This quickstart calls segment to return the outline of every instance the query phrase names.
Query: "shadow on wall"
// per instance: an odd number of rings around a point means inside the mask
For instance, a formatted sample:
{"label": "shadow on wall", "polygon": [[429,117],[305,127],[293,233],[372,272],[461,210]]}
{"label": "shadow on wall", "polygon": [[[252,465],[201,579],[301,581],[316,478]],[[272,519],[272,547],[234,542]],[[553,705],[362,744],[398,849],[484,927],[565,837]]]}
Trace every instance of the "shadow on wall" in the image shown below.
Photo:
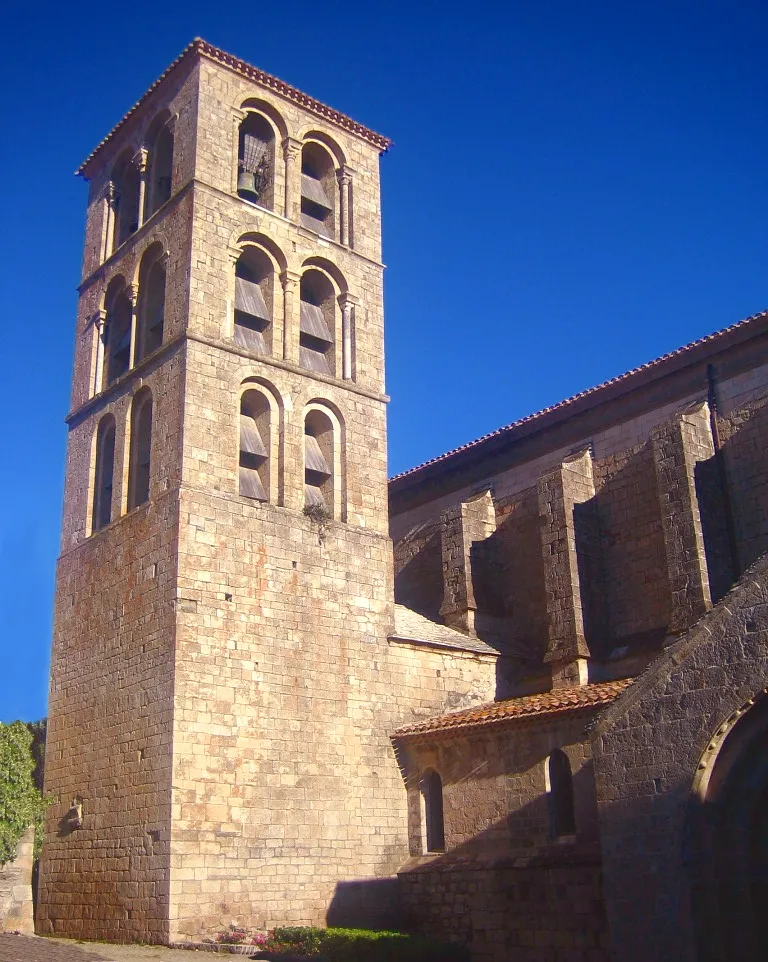
{"label": "shadow on wall", "polygon": [[390,929],[399,930],[402,926],[402,914],[400,900],[399,880],[396,876],[391,878],[367,879],[338,883],[326,915],[326,922],[329,927],[379,929]]}

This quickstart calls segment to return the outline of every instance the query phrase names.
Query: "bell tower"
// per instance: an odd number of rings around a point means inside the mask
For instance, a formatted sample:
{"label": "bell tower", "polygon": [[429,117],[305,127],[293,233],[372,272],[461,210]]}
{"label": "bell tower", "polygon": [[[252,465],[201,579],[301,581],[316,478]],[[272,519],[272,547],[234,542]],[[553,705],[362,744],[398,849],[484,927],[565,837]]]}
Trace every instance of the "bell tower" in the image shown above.
{"label": "bell tower", "polygon": [[388,140],[249,65],[197,39],[93,152],[79,172],[90,182],[71,409],[61,556],[58,564],[46,789],[53,794],[41,874],[40,931],[79,937],[165,941],[201,937],[237,918],[246,925],[323,921],[340,881],[390,872],[403,852],[403,822],[373,824],[381,780],[398,778],[385,733],[374,733],[365,685],[392,623],[392,580],[387,520],[385,409],[378,161]]}

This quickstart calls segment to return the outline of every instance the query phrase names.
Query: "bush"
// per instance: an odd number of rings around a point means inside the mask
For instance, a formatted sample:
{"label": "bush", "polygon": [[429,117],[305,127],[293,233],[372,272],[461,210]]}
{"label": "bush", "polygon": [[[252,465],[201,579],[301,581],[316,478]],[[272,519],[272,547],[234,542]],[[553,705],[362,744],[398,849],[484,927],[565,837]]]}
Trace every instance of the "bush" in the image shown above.
{"label": "bush", "polygon": [[29,827],[34,824],[36,829],[36,855],[39,848],[41,827],[45,806],[42,794],[35,784],[34,774],[39,761],[33,754],[33,733],[27,725],[19,721],[9,724],[0,724],[0,865],[15,858],[19,840]]}
{"label": "bush", "polygon": [[452,943],[444,943],[398,932],[335,928],[325,929],[306,927],[278,927],[271,933],[273,944],[284,946],[294,955],[311,957],[320,955],[329,962],[469,962],[470,956],[466,947]]}

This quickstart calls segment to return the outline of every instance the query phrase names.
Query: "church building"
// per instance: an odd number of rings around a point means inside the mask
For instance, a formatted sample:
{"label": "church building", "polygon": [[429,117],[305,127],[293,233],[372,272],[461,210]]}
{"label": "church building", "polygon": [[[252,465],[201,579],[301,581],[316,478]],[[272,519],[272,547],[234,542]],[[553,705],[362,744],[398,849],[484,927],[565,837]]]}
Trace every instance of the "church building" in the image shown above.
{"label": "church building", "polygon": [[199,39],[190,44],[81,165],[89,190],[78,312],[52,658],[45,788],[52,796],[40,869],[37,931],[67,937],[176,944],[199,942],[234,923],[259,930],[283,924],[404,926],[469,944],[477,962],[576,962],[761,959],[760,905],[768,883],[768,699],[768,313],[754,316],[387,481],[379,160],[390,141],[295,88]]}

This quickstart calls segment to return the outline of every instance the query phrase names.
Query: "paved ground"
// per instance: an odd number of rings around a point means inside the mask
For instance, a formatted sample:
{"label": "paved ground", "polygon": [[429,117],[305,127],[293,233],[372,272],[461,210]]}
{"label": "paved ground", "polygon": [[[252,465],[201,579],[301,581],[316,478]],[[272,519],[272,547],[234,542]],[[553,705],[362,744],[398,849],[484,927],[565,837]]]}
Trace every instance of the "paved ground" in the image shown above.
{"label": "paved ground", "polygon": [[159,946],[121,945],[109,945],[102,943],[87,943],[64,940],[0,934],[0,962],[210,962],[217,959],[234,962],[247,956],[214,953],[190,952],[183,950],[175,950]]}

